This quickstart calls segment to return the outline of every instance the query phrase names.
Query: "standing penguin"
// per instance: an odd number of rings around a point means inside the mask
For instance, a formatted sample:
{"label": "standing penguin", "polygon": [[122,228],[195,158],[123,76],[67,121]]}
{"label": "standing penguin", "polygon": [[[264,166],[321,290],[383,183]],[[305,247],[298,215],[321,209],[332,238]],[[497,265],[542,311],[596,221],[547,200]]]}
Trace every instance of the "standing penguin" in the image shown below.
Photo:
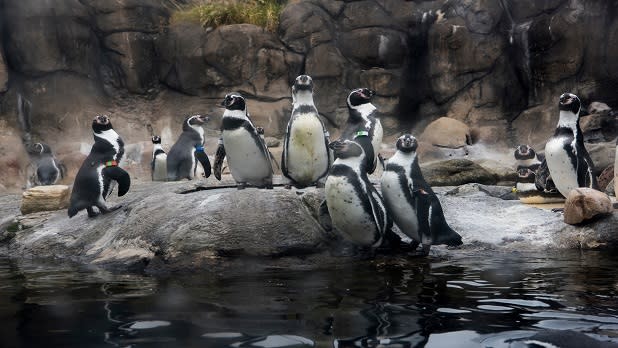
{"label": "standing penguin", "polygon": [[49,145],[42,143],[36,143],[27,150],[34,162],[33,164],[36,169],[34,171],[35,174],[33,180],[29,180],[29,186],[44,185],[53,185],[65,176],[65,167],[55,158]]}
{"label": "standing penguin", "polygon": [[294,185],[301,187],[313,185],[321,178],[327,174],[330,163],[330,152],[328,148],[328,134],[314,104],[313,97],[313,83],[311,77],[306,75],[300,75],[296,79],[292,89],[293,105],[292,114],[288,124],[285,138],[281,163],[282,172],[285,177],[291,180]]}
{"label": "standing penguin", "polygon": [[430,186],[424,179],[418,161],[416,151],[418,144],[416,138],[409,134],[405,134],[398,138],[396,145],[397,151],[387,162],[386,168],[381,178],[381,188],[387,210],[399,228],[417,244],[421,242],[425,256],[429,252],[431,245],[444,244],[450,246],[462,245],[462,237],[450,227],[446,222],[440,202]]}
{"label": "standing penguin", "polygon": [[222,117],[221,136],[215,159],[214,170],[215,177],[220,181],[223,161],[226,156],[229,168],[234,179],[237,183],[239,189],[243,189],[247,185],[261,187],[272,188],[272,181],[273,171],[270,154],[262,137],[251,121],[248,114],[245,100],[239,93],[231,93],[226,95],[222,103],[226,110]]}
{"label": "standing penguin", "polygon": [[152,181],[167,181],[167,155],[163,149],[161,144],[161,140],[160,136],[154,135],[152,138],[153,148],[151,164],[151,175]]}
{"label": "standing penguin", "polygon": [[185,178],[191,180],[194,178],[196,171],[198,162],[202,165],[205,177],[209,177],[211,173],[211,167],[209,159],[204,150],[204,132],[202,125],[210,119],[206,116],[198,115],[193,115],[184,119],[183,123],[182,132],[177,140],[171,148],[166,158],[167,176],[168,181],[174,181],[181,180]]}
{"label": "standing penguin", "polygon": [[345,239],[359,246],[374,248],[380,246],[392,226],[392,222],[387,214],[383,200],[380,195],[370,182],[367,175],[365,154],[362,147],[354,141],[346,139],[342,141],[334,141],[328,145],[334,151],[336,159],[331,168],[325,184],[325,190],[326,202],[333,226],[340,232]]}
{"label": "standing penguin", "polygon": [[127,193],[130,187],[130,175],[124,170],[117,166],[124,153],[124,142],[115,131],[108,116],[104,115],[98,115],[93,119],[92,126],[95,141],[90,152],[77,173],[73,187],[68,210],[68,216],[73,218],[80,210],[86,209],[90,218],[99,214],[93,209],[94,205],[104,214],[115,210],[121,207],[120,205],[110,208],[106,206],[105,201],[111,192],[112,181],[116,181],[118,185],[118,196],[122,196]]}
{"label": "standing penguin", "polygon": [[366,156],[367,165],[366,168],[369,174],[373,173],[377,165],[378,158],[383,136],[383,129],[380,121],[377,117],[377,109],[371,102],[372,97],[376,94],[373,90],[366,88],[360,88],[352,91],[347,98],[347,103],[349,112],[349,116],[341,136],[340,140],[346,139],[355,140],[362,146]]}
{"label": "standing penguin", "polygon": [[569,93],[563,93],[559,99],[559,106],[560,114],[558,124],[553,136],[547,142],[545,148],[545,153],[547,165],[553,181],[556,187],[561,194],[566,197],[573,188],[584,187],[598,189],[596,178],[593,173],[594,169],[593,163],[583,143],[583,135],[579,123],[579,116],[581,108],[581,104],[580,100],[576,95]]}

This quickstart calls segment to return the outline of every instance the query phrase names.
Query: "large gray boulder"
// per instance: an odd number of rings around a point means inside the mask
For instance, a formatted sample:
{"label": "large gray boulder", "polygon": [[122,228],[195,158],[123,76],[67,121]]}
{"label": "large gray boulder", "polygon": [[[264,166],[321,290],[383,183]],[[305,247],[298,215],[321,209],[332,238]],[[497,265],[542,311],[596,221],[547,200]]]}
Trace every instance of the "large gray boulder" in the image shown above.
{"label": "large gray boulder", "polygon": [[191,264],[198,265],[208,259],[228,255],[269,256],[315,252],[321,249],[321,245],[324,241],[323,231],[299,195],[295,191],[282,189],[268,190],[248,189],[240,191],[233,189],[200,190],[182,194],[182,190],[193,189],[191,185],[172,183],[154,183],[132,188],[131,192],[120,200],[124,207],[107,215],[89,219],[84,211],[70,220],[64,210],[52,213],[24,216],[19,218],[22,230],[16,233],[9,246],[12,255],[18,256],[33,255],[40,257],[63,257],[96,264],[109,264],[131,266],[146,265],[155,257],[171,264]]}

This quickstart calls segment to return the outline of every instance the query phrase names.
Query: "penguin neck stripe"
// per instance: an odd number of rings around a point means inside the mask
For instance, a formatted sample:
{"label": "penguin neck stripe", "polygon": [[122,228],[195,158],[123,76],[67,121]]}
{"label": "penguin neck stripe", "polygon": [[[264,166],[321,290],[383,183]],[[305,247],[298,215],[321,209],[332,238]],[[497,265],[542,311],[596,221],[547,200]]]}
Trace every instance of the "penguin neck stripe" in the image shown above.
{"label": "penguin neck stripe", "polygon": [[105,167],[114,167],[118,166],[118,162],[114,160],[110,161],[106,161],[105,163]]}

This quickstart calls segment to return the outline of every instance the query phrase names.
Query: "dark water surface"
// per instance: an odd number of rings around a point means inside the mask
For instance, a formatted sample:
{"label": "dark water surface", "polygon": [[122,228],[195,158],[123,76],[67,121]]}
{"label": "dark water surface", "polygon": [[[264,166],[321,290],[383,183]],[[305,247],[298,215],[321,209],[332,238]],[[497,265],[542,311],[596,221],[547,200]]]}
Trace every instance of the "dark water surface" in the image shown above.
{"label": "dark water surface", "polygon": [[448,258],[408,259],[401,257],[352,262],[347,259],[315,270],[291,270],[280,266],[258,271],[237,269],[198,272],[160,277],[131,274],[118,274],[71,264],[0,259],[0,346],[7,347],[416,347],[518,347],[517,339],[548,329],[571,330],[587,334],[597,340],[618,342],[618,257],[609,253],[589,252],[534,253],[468,252],[458,251]]}

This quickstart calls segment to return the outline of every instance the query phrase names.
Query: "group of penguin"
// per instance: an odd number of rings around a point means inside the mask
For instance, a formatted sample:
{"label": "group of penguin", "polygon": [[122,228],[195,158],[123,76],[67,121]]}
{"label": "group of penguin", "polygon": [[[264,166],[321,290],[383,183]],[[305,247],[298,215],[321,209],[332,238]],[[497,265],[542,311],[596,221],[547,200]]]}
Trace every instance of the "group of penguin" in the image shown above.
{"label": "group of penguin", "polygon": [[[382,160],[379,154],[383,131],[376,108],[371,102],[375,92],[367,88],[354,89],[347,98],[349,117],[339,139],[332,142],[315,106],[313,98],[313,81],[310,76],[302,75],[297,77],[292,87],[292,113],[287,127],[280,169],[291,187],[324,186],[326,199],[323,203],[334,227],[344,239],[361,248],[373,249],[400,238],[392,231],[393,220],[404,234],[411,238],[413,249],[422,243],[422,253],[427,254],[432,244],[462,245],[461,236],[448,226],[439,201],[432,189],[424,180],[416,157],[417,141],[412,135],[406,134],[397,139],[397,153],[387,161],[380,183],[381,195],[368,178]],[[222,119],[221,134],[212,168],[204,149],[204,131],[202,126],[209,118],[198,114],[187,117],[183,122],[183,131],[168,153],[162,148],[160,136],[153,136],[152,179],[156,181],[171,181],[195,178],[199,162],[207,178],[213,171],[215,177],[220,181],[224,159],[239,189],[247,187],[273,188],[273,157],[266,146],[263,130],[252,123],[245,100],[238,92],[225,95],[222,105],[225,109]],[[119,196],[124,195],[130,188],[130,175],[118,166],[124,153],[123,141],[113,128],[109,116],[99,115],[93,119],[92,126],[95,143],[79,170],[73,186],[68,213],[70,218],[85,208],[90,217],[116,210],[121,206],[107,207],[105,201],[117,182]]]}
{"label": "group of penguin", "polygon": [[[339,139],[332,142],[313,102],[313,81],[308,75],[297,76],[292,88],[293,108],[286,132],[281,163],[282,175],[295,187],[324,186],[326,196],[321,208],[328,213],[333,228],[346,240],[362,248],[374,249],[399,239],[392,230],[393,222],[410,240],[414,250],[421,244],[421,254],[428,254],[431,245],[441,244],[455,246],[462,244],[462,237],[447,224],[439,199],[423,177],[416,152],[419,143],[413,135],[405,134],[397,139],[395,154],[384,163],[379,153],[383,132],[376,108],[371,101],[376,92],[366,88],[355,89],[347,97],[349,117]],[[204,148],[204,131],[202,125],[210,119],[200,115],[189,116],[183,122],[183,131],[168,153],[163,150],[160,137],[153,136],[152,179],[165,181],[195,178],[198,162],[208,178],[212,172],[220,181],[224,159],[240,190],[248,186],[271,189],[273,174],[272,157],[265,143],[263,130],[252,123],[245,100],[239,93],[229,93],[221,103],[225,108],[222,119],[221,134],[212,169]],[[560,118],[554,134],[546,144],[544,157],[539,156],[528,145],[521,145],[515,151],[519,180],[517,187],[521,199],[540,197],[543,204],[553,197],[566,196],[570,190],[579,187],[597,188],[592,162],[584,146],[579,121],[581,102],[575,94],[565,93],[559,99]],[[76,175],[68,210],[69,218],[86,209],[89,217],[115,210],[121,206],[107,207],[105,201],[117,183],[119,197],[129,191],[130,175],[118,166],[124,153],[124,143],[106,115],[98,115],[91,121],[95,144]],[[380,181],[381,194],[367,177],[375,171],[379,161],[384,169]],[[39,153],[52,152],[41,144]]]}
{"label": "group of penguin", "polygon": [[525,144],[517,146],[514,155],[517,162],[518,181],[516,185],[516,192],[521,201],[527,203],[547,203],[562,202],[572,189],[583,187],[598,189],[598,185],[594,172],[594,165],[584,145],[583,133],[580,127],[579,122],[582,105],[580,100],[575,94],[565,93],[559,97],[559,120],[555,132],[546,143],[543,155],[538,153],[532,148]]}

